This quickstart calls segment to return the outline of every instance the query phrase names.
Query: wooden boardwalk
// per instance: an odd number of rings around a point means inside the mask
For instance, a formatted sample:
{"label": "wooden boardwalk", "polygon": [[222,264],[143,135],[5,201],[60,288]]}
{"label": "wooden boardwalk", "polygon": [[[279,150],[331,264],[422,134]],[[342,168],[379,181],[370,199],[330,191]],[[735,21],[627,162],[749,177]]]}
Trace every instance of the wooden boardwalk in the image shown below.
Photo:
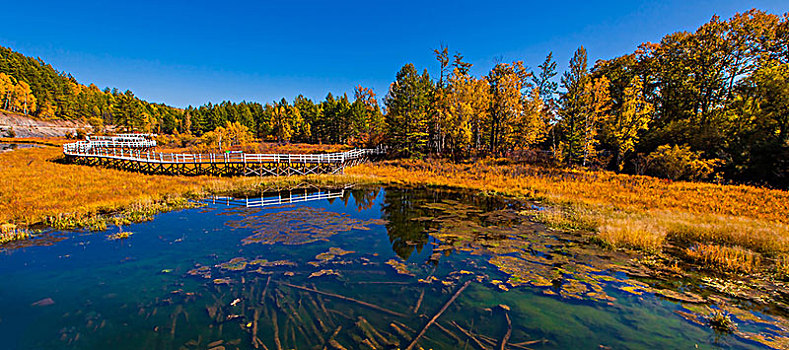
{"label": "wooden boardwalk", "polygon": [[345,152],[325,154],[250,154],[239,152],[196,154],[155,152],[156,141],[146,136],[137,136],[132,133],[110,137],[93,137],[85,141],[63,144],[63,152],[68,161],[79,164],[102,166],[151,174],[185,175],[240,176],[281,176],[319,174],[333,174],[342,173],[346,167],[358,164],[383,153],[380,149],[357,149]]}

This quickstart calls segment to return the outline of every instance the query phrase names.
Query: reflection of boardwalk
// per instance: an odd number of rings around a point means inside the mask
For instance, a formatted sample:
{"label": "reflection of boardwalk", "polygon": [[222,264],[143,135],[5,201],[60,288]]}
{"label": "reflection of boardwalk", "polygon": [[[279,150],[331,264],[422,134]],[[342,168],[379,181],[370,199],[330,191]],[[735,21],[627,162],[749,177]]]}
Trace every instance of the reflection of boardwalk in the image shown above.
{"label": "reflection of boardwalk", "polygon": [[183,175],[209,175],[280,176],[318,174],[333,174],[340,173],[348,166],[356,165],[382,153],[379,149],[357,149],[345,152],[325,154],[249,154],[238,152],[203,154],[163,153],[150,151],[156,146],[156,142],[144,136],[127,135],[63,144],[63,151],[68,160],[79,164],[103,166],[152,174]]}
{"label": "reflection of boardwalk", "polygon": [[274,195],[263,196],[259,198],[248,198],[244,199],[229,197],[223,197],[215,196],[204,201],[205,203],[219,204],[223,204],[231,206],[241,206],[249,208],[272,206],[328,199],[342,198],[345,193],[345,189],[328,189],[330,190],[306,191],[297,193],[289,192],[285,193],[281,192]]}

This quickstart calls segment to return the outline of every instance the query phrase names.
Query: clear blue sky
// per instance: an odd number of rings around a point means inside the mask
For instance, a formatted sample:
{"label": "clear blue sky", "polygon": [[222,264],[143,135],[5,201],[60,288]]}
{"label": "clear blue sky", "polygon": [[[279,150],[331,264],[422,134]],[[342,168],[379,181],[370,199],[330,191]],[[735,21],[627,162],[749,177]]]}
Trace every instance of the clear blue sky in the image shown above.
{"label": "clear blue sky", "polygon": [[382,98],[400,66],[410,62],[435,74],[438,68],[431,51],[442,43],[448,45],[451,51],[460,51],[474,66],[472,73],[483,76],[498,57],[505,61],[524,60],[529,67],[536,67],[551,50],[563,71],[573,51],[581,44],[587,48],[591,62],[632,52],[640,42],[658,41],[667,33],[686,30],[692,31],[716,14],[725,18],[753,7],[779,14],[789,11],[789,1],[692,1],[688,0],[595,2],[591,1],[518,1],[510,2],[486,1],[296,1],[16,1],[4,3],[0,12],[0,44],[30,56],[38,56],[59,70],[69,72],[82,83],[129,89],[142,99],[182,107],[226,100],[269,102],[286,96],[290,101],[299,93],[320,100],[330,91],[336,94],[350,93],[357,83],[372,88]]}

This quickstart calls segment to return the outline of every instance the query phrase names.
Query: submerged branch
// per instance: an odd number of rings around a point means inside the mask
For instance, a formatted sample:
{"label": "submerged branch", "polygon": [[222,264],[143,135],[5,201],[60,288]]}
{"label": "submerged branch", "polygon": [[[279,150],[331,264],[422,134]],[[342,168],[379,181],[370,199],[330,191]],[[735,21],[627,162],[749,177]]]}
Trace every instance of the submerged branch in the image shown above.
{"label": "submerged branch", "polygon": [[424,335],[427,330],[446,310],[457,298],[470,284],[473,280],[469,280],[462,286],[458,290],[447,302],[438,312],[424,327],[416,337],[412,341],[406,349],[407,350],[412,350],[420,338]]}
{"label": "submerged branch", "polygon": [[351,302],[371,308],[392,315],[405,318],[408,317],[404,314],[397,312],[369,303],[348,297],[328,292],[321,291],[316,289],[312,289],[307,287],[295,285],[285,282],[277,282],[286,286],[297,289],[328,296],[339,299]]}

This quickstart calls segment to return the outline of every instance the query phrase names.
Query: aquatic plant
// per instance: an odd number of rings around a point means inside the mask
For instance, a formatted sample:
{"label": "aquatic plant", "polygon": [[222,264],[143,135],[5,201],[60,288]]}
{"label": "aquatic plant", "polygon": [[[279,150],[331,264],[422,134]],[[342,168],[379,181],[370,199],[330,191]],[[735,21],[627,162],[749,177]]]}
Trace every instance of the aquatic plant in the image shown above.
{"label": "aquatic plant", "polygon": [[353,229],[367,230],[371,224],[385,224],[380,219],[373,219],[365,221],[353,218],[346,214],[328,211],[322,208],[302,207],[297,207],[287,210],[257,215],[258,211],[245,211],[241,220],[230,221],[226,224],[232,227],[251,229],[256,233],[242,240],[244,245],[255,243],[266,244],[282,243],[288,245],[294,245],[310,243],[321,240],[326,241],[329,237],[341,232],[349,231]]}
{"label": "aquatic plant", "polygon": [[718,332],[723,333],[732,333],[737,330],[737,326],[731,319],[729,314],[717,309],[714,309],[707,318],[708,325],[713,329]]}
{"label": "aquatic plant", "polygon": [[126,239],[130,238],[133,234],[134,233],[126,231],[122,231],[120,232],[114,233],[106,237],[110,240],[117,240]]}

